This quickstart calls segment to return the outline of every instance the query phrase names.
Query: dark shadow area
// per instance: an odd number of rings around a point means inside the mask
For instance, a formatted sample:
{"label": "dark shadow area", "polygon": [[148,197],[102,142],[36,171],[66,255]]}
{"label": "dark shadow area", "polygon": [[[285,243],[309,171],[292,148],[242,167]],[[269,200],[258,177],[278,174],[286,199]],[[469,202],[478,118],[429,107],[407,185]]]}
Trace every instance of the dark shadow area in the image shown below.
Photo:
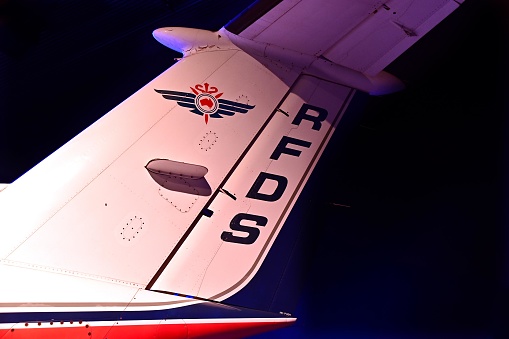
{"label": "dark shadow area", "polygon": [[149,170],[150,176],[162,187],[168,190],[178,192],[202,196],[210,196],[212,192],[211,188],[206,179],[203,177],[196,179],[191,179],[187,177],[172,175],[160,174],[153,172]]}

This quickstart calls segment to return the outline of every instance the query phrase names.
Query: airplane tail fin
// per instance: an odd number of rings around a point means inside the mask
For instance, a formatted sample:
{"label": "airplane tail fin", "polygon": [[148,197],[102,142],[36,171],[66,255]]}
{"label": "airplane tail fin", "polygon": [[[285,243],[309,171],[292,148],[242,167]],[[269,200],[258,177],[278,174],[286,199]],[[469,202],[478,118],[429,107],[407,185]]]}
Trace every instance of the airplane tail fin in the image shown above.
{"label": "airplane tail fin", "polygon": [[[152,290],[170,291],[266,311],[290,313],[288,302],[294,298],[287,298],[291,292],[284,284],[303,233],[302,225],[295,220],[290,224],[286,221],[304,186],[354,93],[353,89],[311,76],[300,75],[271,114],[269,121],[257,135],[219,187],[217,196],[203,207],[206,213],[180,247],[165,264],[148,288]],[[285,233],[283,237],[277,237],[283,228]],[[266,258],[270,254],[270,261]]]}
{"label": "airplane tail fin", "polygon": [[[117,328],[149,322],[159,329],[172,325],[165,322],[169,319],[187,334],[194,323],[207,330],[214,326],[223,335],[239,326],[245,328],[283,326],[296,320],[288,317],[294,307],[292,274],[301,243],[308,234],[301,227],[299,214],[289,217],[311,174],[357,89],[374,94],[382,94],[399,88],[398,80],[379,70],[416,39],[398,43],[401,34],[420,30],[394,24],[395,15],[419,23],[436,12],[441,17],[457,6],[456,1],[438,13],[433,6],[417,7],[381,11],[366,3],[356,6],[309,1],[272,1],[259,1],[273,9],[267,12],[256,10],[263,18],[230,33],[225,29],[215,32],[169,27],[156,30],[153,34],[160,42],[183,53],[182,59],[1,192],[0,197],[0,224],[9,226],[0,229],[0,272],[23,272],[21,281],[7,280],[3,284],[0,307],[27,306],[28,311],[9,310],[14,323],[52,321],[51,314],[36,308],[46,304],[61,317],[66,306],[90,322],[112,321]],[[387,24],[394,39],[380,39],[384,45],[374,44],[372,37],[380,23]],[[356,37],[363,42],[360,46],[338,36],[334,24],[343,23],[338,16],[351,22],[341,30],[347,37]],[[352,59],[341,54],[345,46],[360,56],[377,53],[383,60]],[[42,275],[47,283],[24,289],[9,288],[17,283],[34,281]],[[300,25],[312,12],[316,24]],[[410,1],[411,7],[426,3]],[[88,293],[73,293],[84,288]]]}
{"label": "airplane tail fin", "polygon": [[[308,270],[307,257],[314,242],[319,237],[316,223],[319,219],[309,207],[311,191],[318,190],[306,184],[318,161],[340,121],[342,125],[347,124],[348,109],[356,91],[347,87],[309,76],[301,76],[292,87],[288,96],[277,109],[280,114],[288,114],[292,123],[300,122],[304,128],[298,126],[297,130],[302,128],[299,134],[295,129],[292,134],[282,135],[279,145],[285,144],[284,148],[275,148],[273,154],[281,151],[281,160],[285,157],[305,158],[308,162],[301,176],[290,181],[298,183],[294,191],[289,194],[290,198],[285,207],[287,211],[280,217],[279,234],[271,246],[257,272],[243,289],[226,299],[225,303],[282,314],[289,316],[295,313],[306,279],[305,275]],[[327,116],[320,125],[315,122],[320,121],[320,108],[326,108]],[[304,119],[300,120],[298,112],[302,114],[304,108],[314,107],[314,110],[309,110]],[[310,138],[316,130],[318,134],[322,128],[325,130],[320,139]],[[305,142],[311,142],[310,147],[306,147]],[[312,154],[305,154],[313,147]],[[298,97],[299,103],[291,102]]]}

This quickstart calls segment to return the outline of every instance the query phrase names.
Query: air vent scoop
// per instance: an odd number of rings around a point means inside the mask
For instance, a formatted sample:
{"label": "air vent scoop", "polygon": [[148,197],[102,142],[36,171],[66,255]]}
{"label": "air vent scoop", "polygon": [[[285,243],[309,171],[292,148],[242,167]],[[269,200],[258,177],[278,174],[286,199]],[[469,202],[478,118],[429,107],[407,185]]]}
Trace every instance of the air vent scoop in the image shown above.
{"label": "air vent scoop", "polygon": [[153,159],[145,166],[148,171],[152,173],[160,175],[173,176],[181,177],[187,179],[199,179],[204,177],[209,170],[204,166],[191,164],[164,159]]}
{"label": "air vent scoop", "polygon": [[[153,180],[161,186],[159,194],[175,206],[176,201],[182,200],[182,196],[177,197],[172,195],[174,194],[169,191],[190,194],[196,196],[209,196],[212,191],[205,177],[208,171],[207,167],[192,164],[174,161],[166,159],[153,159],[147,163],[145,167],[148,171]],[[185,211],[180,208],[179,210]]]}

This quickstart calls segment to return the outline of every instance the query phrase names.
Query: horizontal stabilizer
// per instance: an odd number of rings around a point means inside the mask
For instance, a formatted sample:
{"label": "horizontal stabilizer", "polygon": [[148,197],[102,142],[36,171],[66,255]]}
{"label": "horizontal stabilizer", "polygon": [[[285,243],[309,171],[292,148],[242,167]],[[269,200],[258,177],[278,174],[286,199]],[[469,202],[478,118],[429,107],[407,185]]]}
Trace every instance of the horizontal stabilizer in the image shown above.
{"label": "horizontal stabilizer", "polygon": [[285,0],[281,1],[260,1],[227,25],[226,29],[242,38],[306,55],[324,58],[338,65],[372,76],[376,75],[447,16],[461,5],[462,0],[399,0],[391,1],[369,0],[360,1],[346,0],[331,1],[323,0],[310,1]]}

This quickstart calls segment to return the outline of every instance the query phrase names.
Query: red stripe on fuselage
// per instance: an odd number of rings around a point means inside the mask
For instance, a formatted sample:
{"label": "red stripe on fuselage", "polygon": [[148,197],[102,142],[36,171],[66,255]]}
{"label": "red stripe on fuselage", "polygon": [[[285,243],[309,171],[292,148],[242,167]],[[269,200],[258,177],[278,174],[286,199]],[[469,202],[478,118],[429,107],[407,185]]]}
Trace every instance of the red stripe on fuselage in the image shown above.
{"label": "red stripe on fuselage", "polygon": [[164,323],[157,325],[123,325],[120,323],[113,326],[93,326],[93,324],[85,324],[75,327],[63,326],[58,323],[47,327],[49,324],[40,325],[31,323],[24,327],[20,327],[0,333],[5,335],[0,336],[1,339],[64,339],[87,338],[122,339],[173,339],[186,338],[190,339],[207,338],[239,338],[257,334],[287,326],[293,322],[245,322],[223,323],[193,323],[165,324]]}
{"label": "red stripe on fuselage", "polygon": [[294,322],[264,322],[242,323],[211,323],[191,324],[187,324],[188,330],[188,338],[227,339],[240,338],[257,334],[273,330],[291,325]]}

